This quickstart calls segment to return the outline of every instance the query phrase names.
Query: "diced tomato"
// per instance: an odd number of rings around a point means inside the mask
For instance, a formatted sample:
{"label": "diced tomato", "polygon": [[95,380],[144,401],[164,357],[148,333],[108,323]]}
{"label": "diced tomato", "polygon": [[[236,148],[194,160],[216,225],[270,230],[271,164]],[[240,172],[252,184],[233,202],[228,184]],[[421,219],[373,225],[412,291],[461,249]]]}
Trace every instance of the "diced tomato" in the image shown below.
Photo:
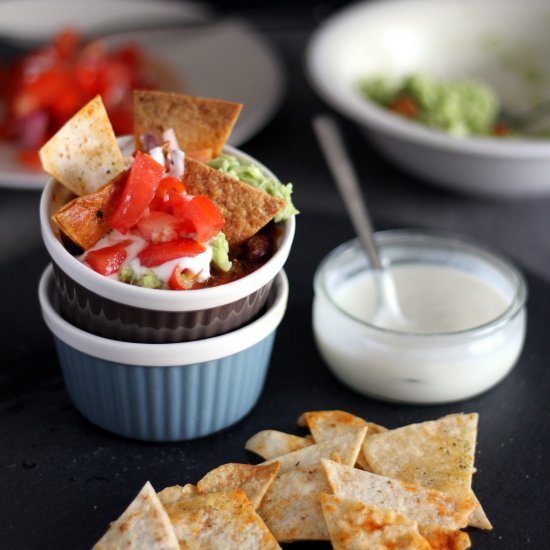
{"label": "diced tomato", "polygon": [[149,244],[147,247],[140,251],[137,257],[142,265],[146,267],[154,267],[162,264],[168,261],[184,257],[192,257],[204,251],[205,247],[200,243],[192,239],[179,239],[173,241]]}
{"label": "diced tomato", "polygon": [[205,163],[213,159],[213,152],[212,148],[205,148],[201,149],[187,151],[185,152],[186,156],[190,157],[197,161]]}
{"label": "diced tomato", "polygon": [[396,98],[388,107],[391,110],[401,115],[411,119],[417,118],[418,114],[418,106],[414,99],[408,96],[403,95]]}
{"label": "diced tomato", "polygon": [[190,236],[192,236],[201,242],[205,242],[212,238],[223,228],[225,221],[216,205],[205,195],[192,196],[191,200],[187,201],[182,210],[175,210],[174,214],[182,220],[182,229]]}
{"label": "diced tomato", "polygon": [[177,195],[180,195],[185,192],[185,186],[182,181],[175,177],[171,176],[167,176],[162,179],[159,184],[154,197],[150,204],[150,209],[157,211],[167,212],[171,213],[172,204],[175,200],[178,204],[182,202],[177,199]]}
{"label": "diced tomato", "polygon": [[37,151],[33,149],[21,149],[18,151],[17,158],[21,164],[33,169],[40,169],[41,165],[41,162]]}
{"label": "diced tomato", "polygon": [[179,232],[180,220],[176,217],[166,212],[150,211],[149,213],[141,217],[137,223],[137,229],[139,234],[146,240],[153,243],[164,242],[177,239],[180,235]]}
{"label": "diced tomato", "polygon": [[127,256],[126,246],[132,241],[126,240],[117,243],[113,245],[89,251],[85,256],[84,261],[89,264],[92,269],[101,274],[107,276],[118,272],[122,264],[125,260]]}
{"label": "diced tomato", "polygon": [[68,58],[76,52],[80,39],[79,33],[73,29],[65,29],[60,32],[54,37],[53,46],[61,58]]}
{"label": "diced tomato", "polygon": [[150,156],[138,150],[136,154],[120,196],[119,201],[109,221],[110,225],[124,234],[133,226],[134,226],[145,211],[154,196],[163,174],[164,168]]}
{"label": "diced tomato", "polygon": [[177,265],[172,272],[170,277],[168,281],[168,288],[172,290],[186,290],[190,289],[200,273],[194,273],[187,269],[182,269]]}

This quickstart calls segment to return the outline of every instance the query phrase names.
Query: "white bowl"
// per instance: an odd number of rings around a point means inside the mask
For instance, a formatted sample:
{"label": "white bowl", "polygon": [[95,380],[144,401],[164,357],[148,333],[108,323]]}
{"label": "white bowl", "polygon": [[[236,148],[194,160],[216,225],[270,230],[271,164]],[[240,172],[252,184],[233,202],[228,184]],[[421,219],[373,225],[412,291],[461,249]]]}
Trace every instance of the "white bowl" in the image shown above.
{"label": "white bowl", "polygon": [[[271,284],[287,260],[295,234],[295,220],[293,216],[281,224],[278,247],[272,258],[255,271],[236,281],[213,287],[188,291],[178,291],[142,288],[102,276],[81,262],[66,249],[60,240],[58,229],[51,223],[51,216],[64,202],[66,190],[52,178],[43,190],[40,206],[40,224],[44,242],[53,262],[56,284],[61,297],[61,312],[68,320],[83,329],[105,337],[137,342],[161,343],[185,341],[214,336],[234,329],[251,320],[262,308],[268,295]],[[268,176],[275,177],[267,168],[253,158],[234,148],[227,146],[225,151],[255,164]]]}
{"label": "white bowl", "polygon": [[540,101],[550,99],[550,34],[549,30],[550,4],[545,0],[385,0],[356,3],[328,19],[313,36],[307,50],[307,63],[310,79],[317,92],[334,108],[364,127],[372,143],[403,168],[438,186],[469,194],[499,198],[532,197],[550,193],[550,140],[485,138],[481,137],[462,138],[423,126],[392,113],[361,96],[357,86],[358,80],[368,75],[398,77],[419,71],[441,79],[451,80],[462,77],[480,79],[493,88],[508,111],[522,114]]}
{"label": "white bowl", "polygon": [[[460,276],[453,285],[461,284],[473,278],[484,288],[482,295],[476,292],[477,299],[485,302],[494,291],[504,300],[496,313],[483,321],[460,329],[417,331],[418,324],[389,328],[364,319],[365,309],[358,314],[358,305],[367,307],[370,300],[366,299],[369,287],[356,284],[365,276],[369,276],[371,267],[357,239],[343,244],[327,255],[316,271],[314,282],[313,326],[316,342],[322,356],[335,376],[357,391],[384,400],[423,404],[451,402],[468,398],[486,391],[502,380],[515,365],[523,347],[526,330],[526,285],[522,276],[513,265],[489,251],[457,236],[413,230],[378,231],[375,236],[385,263],[398,269],[422,266],[438,270],[438,277]],[[343,292],[349,297],[349,288],[353,288],[354,303],[347,304],[342,300]],[[437,311],[441,307],[440,302],[426,308]],[[457,311],[456,303],[449,311]]]}

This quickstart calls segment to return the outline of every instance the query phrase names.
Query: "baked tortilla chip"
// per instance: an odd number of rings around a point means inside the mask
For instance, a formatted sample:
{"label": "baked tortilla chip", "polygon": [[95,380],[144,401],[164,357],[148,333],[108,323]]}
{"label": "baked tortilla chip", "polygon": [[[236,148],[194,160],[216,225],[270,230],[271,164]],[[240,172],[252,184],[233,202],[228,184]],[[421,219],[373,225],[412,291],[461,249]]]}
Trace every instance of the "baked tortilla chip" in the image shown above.
{"label": "baked tortilla chip", "polygon": [[264,550],[280,549],[279,545],[261,518],[254,510],[242,489],[226,492],[218,492],[198,495],[165,505],[165,507],[173,526],[178,541],[183,549],[190,548],[217,548],[227,550]]}
{"label": "baked tortilla chip", "polygon": [[258,509],[258,513],[279,542],[290,542],[302,540],[330,540],[322,512],[319,496],[321,492],[325,492],[329,490],[325,475],[320,465],[309,468],[296,467],[278,475],[264,497]]}
{"label": "baked tortilla chip", "polygon": [[382,508],[391,509],[417,522],[420,528],[424,527],[439,528],[449,530],[457,530],[467,525],[468,516],[475,506],[473,501],[458,502],[450,496],[442,492],[354,468],[324,459],[321,462],[325,470],[329,484],[333,493],[340,497],[369,503]]}
{"label": "baked tortilla chip", "polygon": [[311,445],[314,443],[312,436],[303,437],[274,430],[264,430],[257,433],[247,440],[245,444],[245,449],[251,451],[267,460],[280,456]]}
{"label": "baked tortilla chip", "polygon": [[121,548],[131,548],[135,550],[180,550],[177,538],[167,513],[158,498],[151,484],[147,482],[133,501],[118,519],[112,523],[107,531],[99,541],[94,545],[93,550],[117,550]]}
{"label": "baked tortilla chip", "polygon": [[[316,411],[306,412],[301,415],[298,420],[298,425],[308,427],[314,439],[317,443],[331,438],[351,428],[358,427],[367,426],[368,430],[366,436],[367,438],[373,433],[378,433],[386,430],[386,428],[365,420],[350,413],[339,410],[326,410],[324,411]],[[363,455],[363,451],[360,451],[357,460],[357,464],[363,469],[369,470],[368,464]]]}
{"label": "baked tortilla chip", "polygon": [[330,458],[336,454],[342,463],[351,466],[355,464],[359,452],[364,438],[367,431],[367,426],[354,428],[346,432],[335,436],[331,439],[294,451],[262,463],[263,464],[269,464],[277,460],[281,465],[281,473],[297,466],[306,467],[311,467],[317,465],[324,458]]}
{"label": "baked tortilla chip", "polygon": [[[471,489],[477,432],[478,414],[451,414],[436,420],[409,425],[370,436],[364,442],[362,451],[372,472],[447,493],[458,501],[472,499]],[[491,528],[490,523],[481,510],[474,515],[474,521],[485,528]]]}
{"label": "baked tortilla chip", "polygon": [[197,484],[197,488],[200,493],[207,493],[225,491],[231,490],[239,488],[243,489],[254,509],[258,508],[263,497],[275,478],[280,469],[280,464],[277,462],[265,466],[259,465],[230,463],[219,466],[205,475]]}
{"label": "baked tortilla chip", "polygon": [[223,231],[230,245],[239,244],[254,235],[272,219],[279,210],[285,206],[285,200],[271,195],[236,178],[221,172],[191,158],[186,157],[183,181],[188,192],[193,195],[207,195],[216,205],[225,221]]}
{"label": "baked tortilla chip", "polygon": [[196,486],[192,484],[187,484],[183,486],[178,485],[167,487],[158,493],[158,497],[161,503],[164,505],[179,501],[184,498],[192,497],[200,493],[199,492]]}
{"label": "baked tortilla chip", "polygon": [[368,503],[345,499],[332,495],[321,493],[321,503],[324,516],[329,532],[332,545],[335,550],[358,550],[362,549],[393,550],[431,550],[431,546],[427,541],[418,531],[417,524],[405,516],[390,510],[379,508]]}
{"label": "baked tortilla chip", "polygon": [[79,196],[94,192],[124,170],[124,159],[116,140],[115,134],[100,96],[97,96],[79,111],[38,151],[43,169],[54,178]]}
{"label": "baked tortilla chip", "polygon": [[174,130],[180,148],[184,151],[190,151],[206,149],[212,149],[213,156],[218,156],[225,144],[242,109],[242,104],[226,101],[159,91],[143,90],[135,90],[133,96],[134,134],[136,142],[136,149],[140,149],[140,135],[151,134],[160,137],[162,133],[170,128]]}
{"label": "baked tortilla chip", "polygon": [[81,197],[77,197],[63,206],[51,218],[67,236],[76,244],[85,250],[89,249],[112,229],[108,221],[117,204],[118,197],[122,187],[118,184],[123,180],[124,172],[95,192]]}

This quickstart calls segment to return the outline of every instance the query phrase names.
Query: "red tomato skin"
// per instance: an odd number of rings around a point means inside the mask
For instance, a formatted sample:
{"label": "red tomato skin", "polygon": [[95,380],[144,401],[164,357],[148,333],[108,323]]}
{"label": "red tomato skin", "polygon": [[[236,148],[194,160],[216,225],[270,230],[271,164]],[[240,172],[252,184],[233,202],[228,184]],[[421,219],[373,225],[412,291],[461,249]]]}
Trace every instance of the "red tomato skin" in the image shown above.
{"label": "red tomato skin", "polygon": [[84,261],[89,264],[92,269],[102,275],[107,276],[118,272],[120,268],[127,256],[126,246],[132,241],[122,241],[113,245],[89,251],[85,256]]}
{"label": "red tomato skin", "polygon": [[[178,202],[182,202],[185,191],[185,186],[182,181],[175,177],[171,176],[165,176],[160,182],[154,197],[150,204],[150,209],[152,210],[172,213],[171,207],[174,200]],[[177,195],[182,195],[181,199],[178,199]]]}
{"label": "red tomato skin", "polygon": [[189,290],[193,285],[198,275],[187,270],[183,270],[177,265],[172,272],[170,277],[167,283],[167,285],[170,290]]}
{"label": "red tomato skin", "polygon": [[120,196],[119,201],[109,221],[110,226],[124,234],[132,227],[136,224],[147,208],[155,195],[155,193],[163,174],[164,168],[150,156],[138,150],[131,167]]}
{"label": "red tomato skin", "polygon": [[205,247],[200,243],[192,239],[180,239],[172,241],[149,244],[146,248],[142,249],[137,256],[141,264],[145,267],[154,267],[162,264],[168,261],[184,257],[192,257],[204,251]]}
{"label": "red tomato skin", "polygon": [[174,214],[180,218],[182,222],[182,230],[195,238],[200,242],[206,242],[216,235],[222,229],[225,224],[225,220],[221,215],[216,205],[205,195],[198,195],[192,197],[184,206],[180,211],[175,211]]}

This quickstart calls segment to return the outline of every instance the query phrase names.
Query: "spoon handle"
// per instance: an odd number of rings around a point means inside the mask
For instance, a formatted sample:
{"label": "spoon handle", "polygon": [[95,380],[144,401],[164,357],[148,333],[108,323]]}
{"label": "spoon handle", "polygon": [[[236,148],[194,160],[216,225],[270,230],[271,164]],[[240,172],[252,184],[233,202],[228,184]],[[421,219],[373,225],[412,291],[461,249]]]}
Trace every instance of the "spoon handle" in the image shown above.
{"label": "spoon handle", "polygon": [[373,227],[361,193],[358,181],[350,159],[345,149],[341,135],[335,121],[326,115],[319,115],[313,118],[313,127],[322,150],[350,215],[353,226],[361,241],[373,268],[379,270],[383,268],[373,237]]}

